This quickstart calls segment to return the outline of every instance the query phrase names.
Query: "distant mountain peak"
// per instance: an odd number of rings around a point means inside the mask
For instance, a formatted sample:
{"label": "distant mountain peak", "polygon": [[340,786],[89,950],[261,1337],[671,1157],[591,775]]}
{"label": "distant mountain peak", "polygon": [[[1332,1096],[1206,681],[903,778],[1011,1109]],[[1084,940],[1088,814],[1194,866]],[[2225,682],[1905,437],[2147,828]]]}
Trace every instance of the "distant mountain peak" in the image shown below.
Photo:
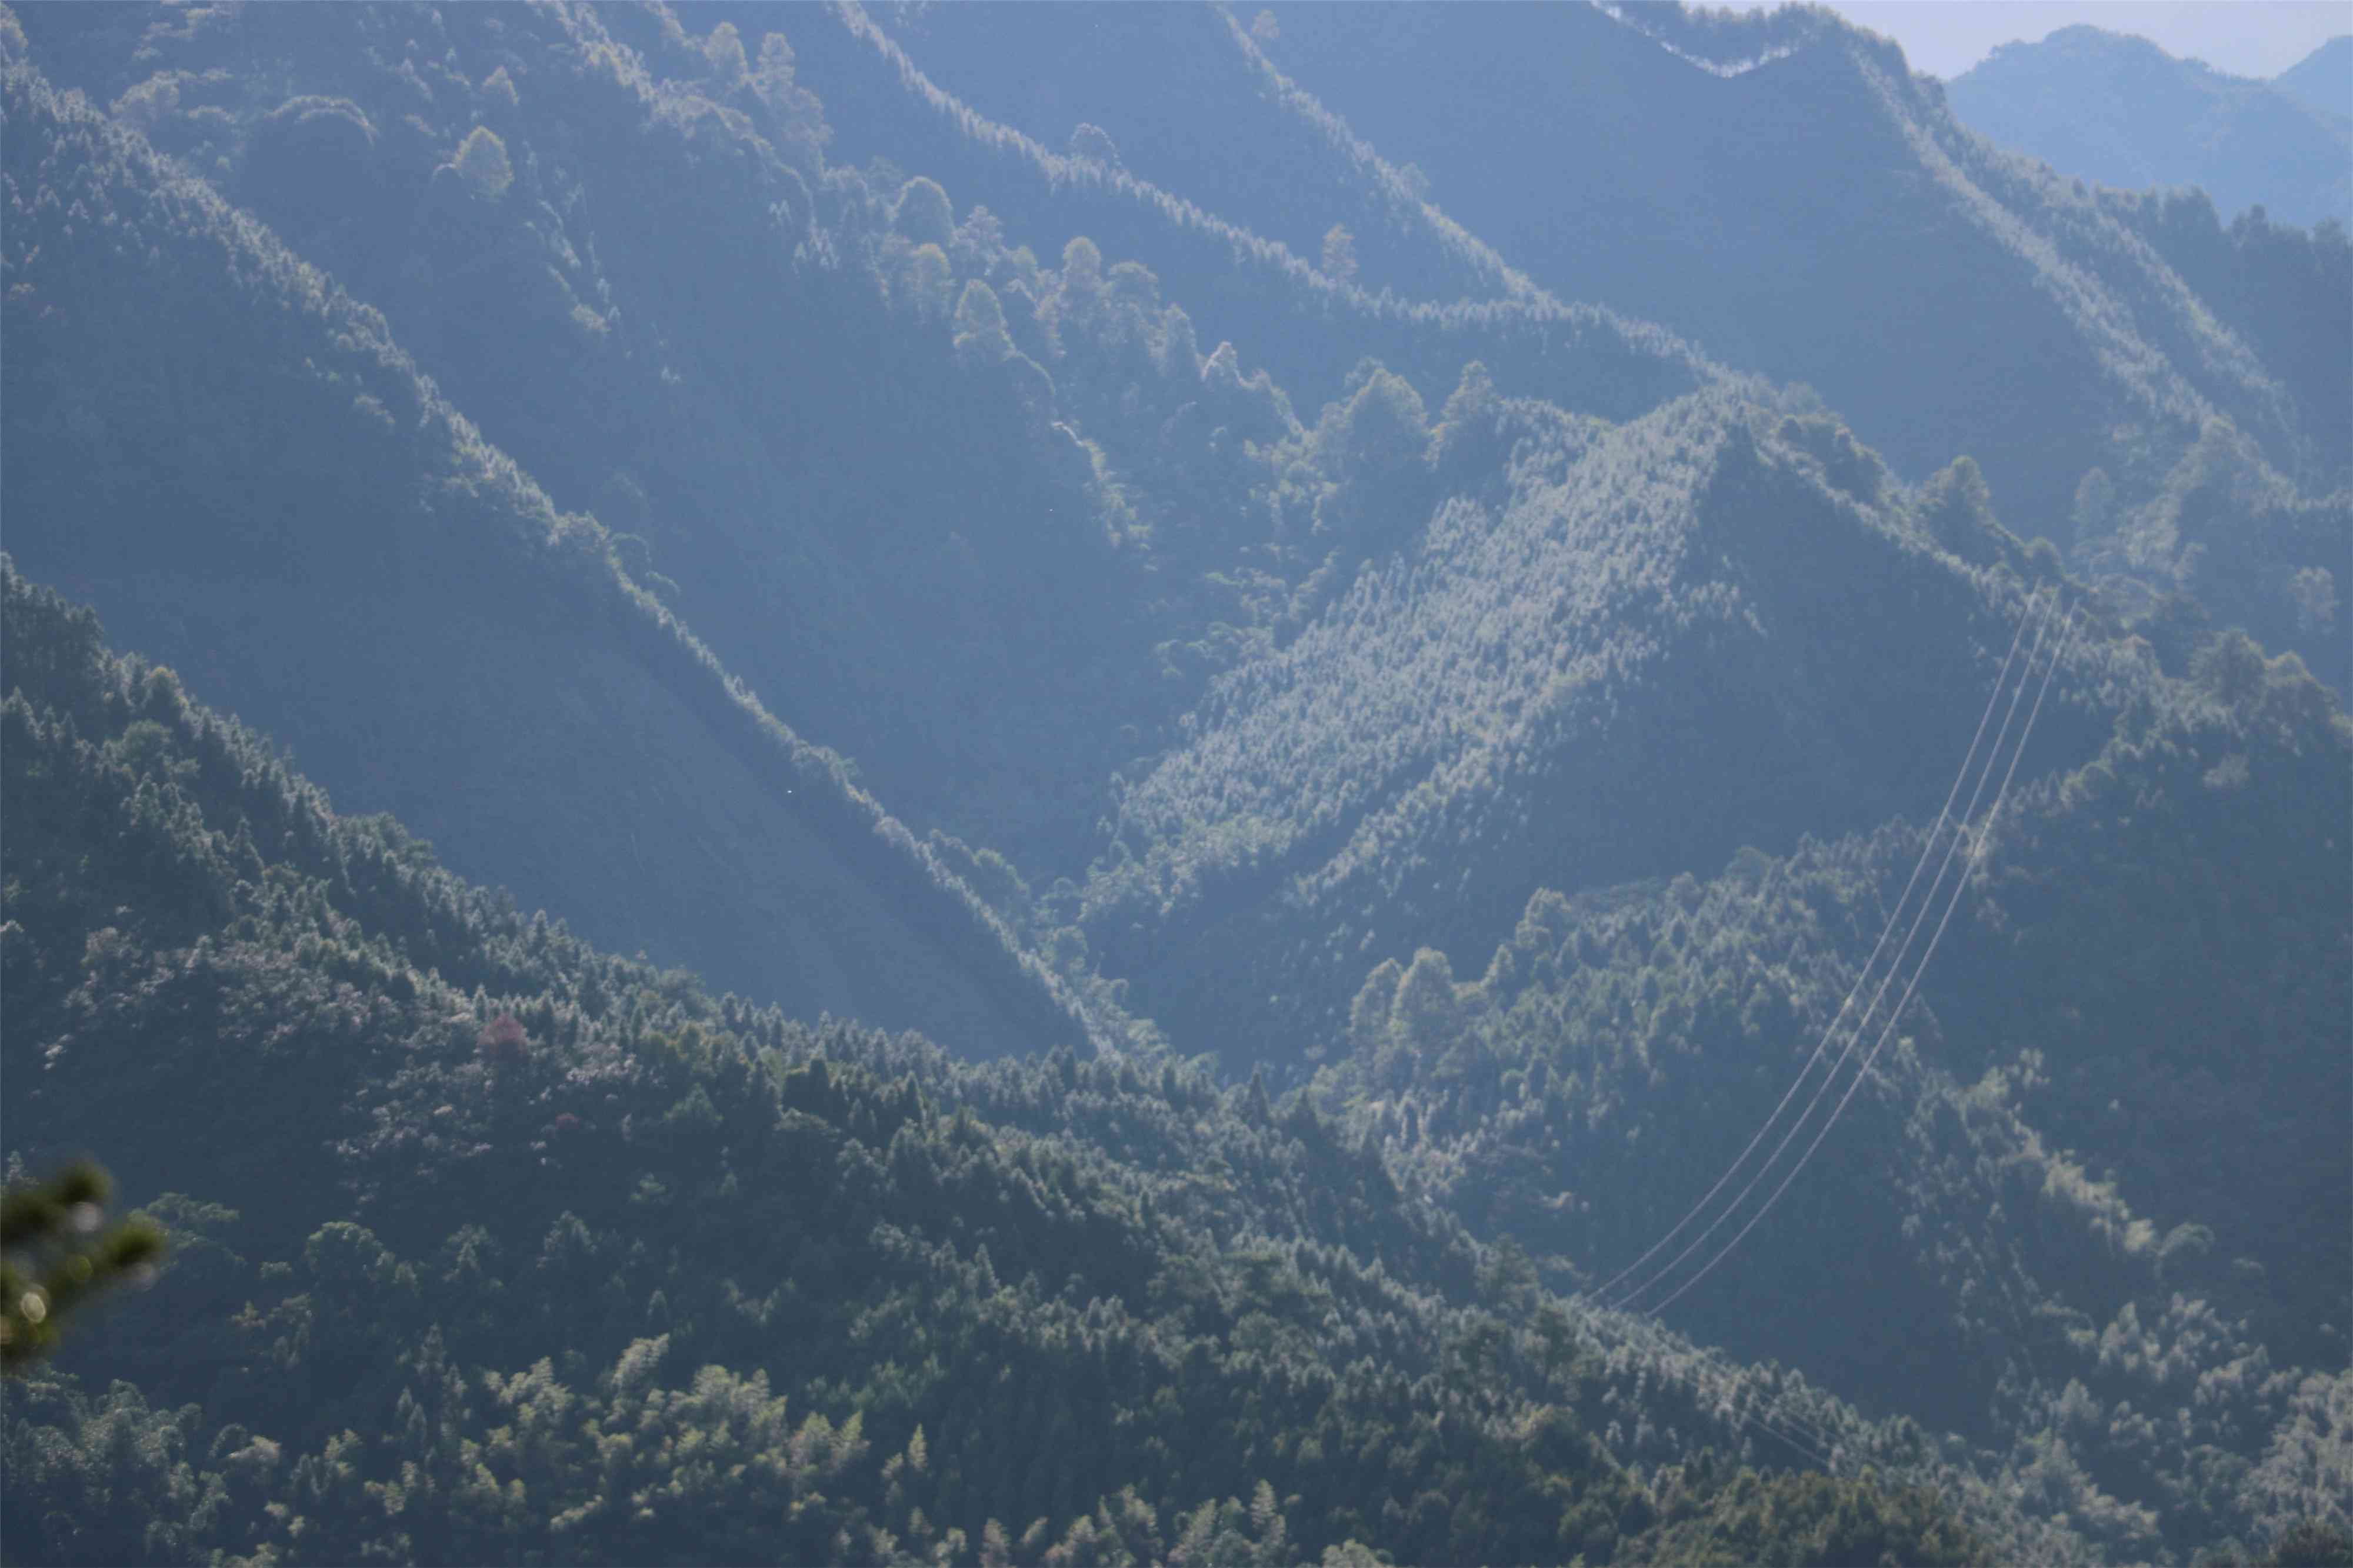
{"label": "distant mountain peak", "polygon": [[2346,119],[2353,119],[2353,34],[2340,34],[2319,46],[2295,66],[2272,79],[2270,86],[2307,108],[2322,113]]}
{"label": "distant mountain peak", "polygon": [[2274,82],[2236,76],[2198,59],[2178,58],[2146,37],[2079,24],[2055,30],[2040,41],[2006,44],[1948,84],[1948,104],[1963,122],[2003,146],[2040,158],[2063,174],[2125,189],[2195,185],[2208,192],[2224,216],[2261,205],[2273,218],[2307,226],[2353,214],[2353,38],[2333,56],[2328,45]]}

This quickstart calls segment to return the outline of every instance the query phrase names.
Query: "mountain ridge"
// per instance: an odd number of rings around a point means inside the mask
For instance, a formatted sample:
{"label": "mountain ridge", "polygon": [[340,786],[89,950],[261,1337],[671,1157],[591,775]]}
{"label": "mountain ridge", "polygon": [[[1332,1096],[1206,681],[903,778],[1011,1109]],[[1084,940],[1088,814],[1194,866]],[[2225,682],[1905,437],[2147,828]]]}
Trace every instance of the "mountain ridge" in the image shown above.
{"label": "mountain ridge", "polygon": [[[757,1556],[757,1517],[802,1502],[813,1557],[1162,1560],[1560,1557],[2226,1561],[2340,1523],[2345,1061],[2346,596],[2348,246],[2179,195],[2086,189],[1968,131],[1894,48],[1824,14],[1437,12],[1024,13],[976,45],[966,12],[630,8],[46,9],[4,19],[9,763],[5,1048],[32,1097],[11,1149],[126,1138],[125,1184],[158,1201],[190,1266],[66,1370],[119,1368],[136,1394],[46,1382],[11,1441],[10,1529],[121,1561],[102,1491],[135,1484],[172,1557],[289,1552],[296,1516],[357,1557],[649,1553],[617,1500],[659,1494],[692,1556]],[[1753,1187],[1715,1220],[1745,1249],[1658,1321],[1582,1299],[1674,1220],[1774,1110],[1818,1037],[1853,1105],[1768,1216]],[[2000,816],[1959,835],[1936,805],[1973,713],[2022,680],[2049,685]],[[1872,937],[1910,910],[1905,867],[1940,853],[1962,879],[1930,968],[1883,982]],[[1502,50],[1493,122],[1457,134],[1444,108]],[[651,1444],[622,1481],[586,1458],[627,1424]],[[1873,1039],[1841,1054],[1840,996],[1870,983]],[[132,659],[16,571],[95,602]],[[1381,48],[1403,39],[1422,80],[1383,98]],[[1828,395],[1792,379],[1779,341],[1838,372]],[[736,1456],[722,1481],[673,1457],[702,1441]]]}
{"label": "mountain ridge", "polygon": [[1946,93],[1963,121],[2001,144],[2041,159],[2066,174],[2123,188],[2193,185],[2206,189],[2226,215],[2261,206],[2275,219],[2306,226],[2332,220],[2341,228],[2353,222],[2353,93],[2332,111],[2320,110],[2287,83],[2308,66],[2316,84],[2330,68],[2326,47],[2272,82],[2231,76],[2192,59],[2178,59],[2149,40],[2083,24],[2059,29],[2040,41],[2006,44],[1946,85]]}
{"label": "mountain ridge", "polygon": [[2295,97],[2316,110],[2353,120],[2353,34],[2345,34],[2323,43],[2295,66],[2270,79],[2274,88]]}

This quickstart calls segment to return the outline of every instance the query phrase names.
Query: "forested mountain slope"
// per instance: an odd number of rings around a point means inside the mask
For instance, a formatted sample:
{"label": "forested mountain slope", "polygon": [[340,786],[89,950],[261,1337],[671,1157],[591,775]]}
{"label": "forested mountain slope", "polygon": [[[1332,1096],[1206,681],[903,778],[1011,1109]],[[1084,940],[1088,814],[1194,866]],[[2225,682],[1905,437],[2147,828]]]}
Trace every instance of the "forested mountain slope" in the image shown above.
{"label": "forested mountain slope", "polygon": [[[1242,448],[1291,427],[1285,397],[1198,334],[1150,271],[1057,227],[1044,267],[965,192],[898,175],[875,184],[819,156],[831,132],[781,32],[754,42],[756,69],[733,30],[696,41],[659,12],[216,14],[146,37],[153,16],[105,10],[37,16],[37,55],[102,95],[373,306],[446,393],[567,507],[594,511],[677,589],[682,612],[796,728],[854,757],[898,811],[1029,862],[1071,860],[1101,812],[1103,784],[1190,700],[1201,657],[1219,663],[1281,612],[1303,565],[1272,558],[1277,522],[1253,497],[1275,481]],[[1588,311],[1500,345],[1614,412],[1694,384],[1688,355],[1623,336]],[[1479,327],[1402,318],[1391,326],[1451,384]],[[1270,277],[1292,348],[1329,301],[1279,270]],[[450,160],[474,147],[512,183],[480,195]],[[1600,371],[1563,342],[1595,337]],[[793,33],[837,24],[804,11]],[[429,108],[412,82],[441,82]]]}
{"label": "forested mountain slope", "polygon": [[[374,305],[445,391],[569,507],[597,513],[649,576],[794,726],[839,746],[923,819],[967,776],[993,786],[951,825],[1012,846],[1042,823],[1092,822],[1085,800],[1067,798],[1072,762],[1098,776],[1118,759],[1041,743],[1040,715],[1113,705],[1151,645],[1106,658],[1102,575],[1137,576],[1093,497],[1088,453],[1053,426],[1052,387],[955,357],[950,341],[955,300],[900,240],[890,268],[903,300],[894,314],[884,279],[832,253],[888,240],[898,190],[827,189],[814,153],[823,120],[792,88],[788,55],[765,100],[744,79],[699,97],[654,78],[588,14],[491,10],[410,14],[354,10],[315,18],[267,11],[206,17],[164,43],[185,57],[130,90],[158,104],[153,132],[200,169],[226,161],[220,183]],[[488,195],[467,184],[451,161],[480,122],[510,184]],[[178,81],[224,77],[236,110],[181,101]],[[420,64],[442,85],[433,136],[410,107]],[[1007,780],[1028,757],[1054,771],[1043,779]],[[309,93],[245,95],[290,77]]]}
{"label": "forested mountain slope", "polygon": [[[2338,1382],[2353,1166],[2335,1110],[2353,1091],[2341,1031],[2353,946],[2343,830],[2352,808],[2345,720],[2307,676],[2226,644],[2187,683],[2135,700],[2085,765],[2031,792],[1990,844],[1912,1016],[1790,1198],[1713,1276],[1696,1277],[1728,1229],[1641,1299],[1651,1307],[1688,1280],[1672,1320],[1743,1353],[1788,1355],[1834,1389],[1863,1400],[1898,1378],[1917,1417],[2031,1454],[2066,1448],[2116,1499],[2101,1542],[2118,1560],[2242,1531],[2272,1504],[2215,1485],[2251,1431],[2276,1446]],[[1767,1115],[1827,1035],[1923,842],[1918,829],[1896,828],[1773,858],[1748,852],[1722,874],[1575,899],[1539,893],[1512,936],[1463,979],[1436,949],[1388,960],[1367,976],[1322,1090],[1487,1234],[1513,1234],[1592,1287],[1633,1262],[1701,1198]],[[2128,1414],[2179,1408],[2179,1425],[2158,1436]]]}
{"label": "forested mountain slope", "polygon": [[2277,84],[2226,75],[2196,59],[2177,59],[2150,40],[2084,25],[2061,28],[2039,41],[2006,44],[1947,85],[1947,99],[1960,121],[2001,146],[2036,157],[2066,174],[2126,189],[2196,185],[2226,215],[2261,205],[2274,220],[2309,226],[2327,219],[2343,228],[2353,217],[2353,92],[2331,114],[2319,112]]}
{"label": "forested mountain slope", "polygon": [[[2346,600],[2340,558],[2352,539],[2353,367],[2337,347],[2353,327],[2353,249],[2336,230],[2316,237],[2247,218],[2225,226],[2198,200],[2085,189],[1974,137],[1884,44],[1814,11],[1712,22],[1659,8],[1618,21],[1588,6],[1308,8],[1284,31],[1278,6],[1252,25],[1172,5],[1000,20],[959,8],[842,12],[864,54],[828,30],[800,27],[805,69],[881,142],[914,148],[1024,231],[1038,232],[1039,203],[1179,278],[1202,320],[1260,349],[1295,396],[1334,397],[1331,356],[1302,352],[1294,324],[1235,297],[1271,270],[1260,233],[1212,224],[1243,266],[1204,268],[1203,214],[1229,214],[1291,241],[1276,259],[1354,316],[1349,335],[1435,400],[1461,359],[1481,356],[1504,392],[1625,418],[1627,369],[1608,357],[1570,375],[1517,345],[1598,306],[1670,325],[1718,361],[1813,385],[1911,482],[1972,453],[2020,531],[2080,548],[2078,564],[2144,595],[2188,591],[2231,604],[2231,618],[2341,680]],[[2201,555],[2114,547],[2119,535],[2166,535],[2186,457],[2217,432],[2255,461],[2255,482],[2211,518],[2242,543],[2211,566],[2237,580],[2189,588]],[[1357,310],[1356,287],[1315,273],[1312,236],[1343,191],[1378,196],[1356,244],[1378,309]],[[1079,107],[1166,184],[1058,155],[1057,116],[1072,92]],[[1474,296],[1451,304],[1411,299],[1423,269],[1388,255],[1404,241],[1457,258],[1480,279]],[[1395,333],[1398,320],[1482,327],[1448,353]],[[2282,524],[2280,495],[2320,515],[2316,525]],[[1587,357],[1618,327],[1579,331]],[[2100,506],[2079,504],[2093,470]]]}
{"label": "forested mountain slope", "polygon": [[[885,24],[911,14],[832,8],[839,29],[809,26],[788,6],[761,13],[793,27],[807,77],[871,127],[873,137],[987,206],[1023,242],[1077,229],[1095,237],[1107,254],[1131,257],[1182,284],[1206,343],[1219,336],[1250,347],[1301,401],[1329,399],[1356,359],[1376,356],[1435,396],[1467,360],[1479,357],[1514,390],[1612,417],[1626,416],[1723,374],[1673,335],[1590,304],[1562,302],[1534,289],[1487,246],[1415,195],[1420,184],[1329,122],[1284,100],[1271,127],[1280,145],[1297,150],[1271,187],[1249,157],[1217,180],[1166,188],[1118,163],[1069,154],[946,90]],[[1184,7],[1150,5],[1089,17],[1082,56],[1103,49],[1134,70],[1139,55],[1184,42],[1217,52],[1203,78],[1222,114],[1183,100],[1187,135],[1224,141],[1230,121],[1264,124],[1273,83],[1234,49],[1231,21],[1205,31]],[[1326,269],[1320,237],[1288,244],[1301,211],[1363,211],[1373,265]],[[1472,279],[1467,294],[1422,299],[1398,291],[1405,278],[1429,268],[1380,259],[1390,247],[1445,258],[1439,270]],[[950,28],[958,78],[1016,58],[964,35],[976,19],[923,16],[923,37]],[[1165,85],[1166,71],[1138,79],[1131,106]],[[1335,323],[1359,353],[1338,360],[1329,350]],[[1116,63],[1089,58],[1085,68],[1120,80]],[[1276,230],[1263,234],[1231,214],[1261,215]]]}
{"label": "forested mountain slope", "polygon": [[[1823,13],[1427,11],[90,5],[5,17],[4,505],[15,557],[299,759],[350,816],[35,589],[10,586],[8,815],[8,1031],[11,1150],[86,1140],[170,1205],[205,1333],[139,1363],[137,1398],[50,1391],[9,1440],[71,1556],[140,1556],[94,1523],[119,1434],[145,1434],[155,1556],[256,1552],[426,1558],[649,1556],[664,1522],[754,1476],[801,1556],[1310,1558],[1355,1540],[1399,1559],[2171,1560],[2347,1524],[2348,879],[2353,247],[2172,195],[2076,189],[1963,130],[1888,48]],[[1834,1028],[1920,854],[1959,842],[1937,802],[2020,671],[2047,681],[1998,820],[1954,867],[1961,901],[1845,1118],[1741,1250],[1662,1315],[1732,1360],[1586,1300],[1697,1200]],[[1499,104],[1502,151],[1446,120],[1475,90]],[[723,1420],[744,1436],[735,1481],[691,1458]],[[689,1534],[681,1558],[743,1557],[754,1538]]]}
{"label": "forested mountain slope", "polygon": [[[802,71],[839,109],[841,136],[881,146],[902,142],[905,128],[898,94],[851,89],[860,54],[880,64],[904,58],[942,93],[1053,153],[1103,163],[1288,253],[1328,279],[1418,301],[1510,297],[1514,280],[1465,237],[1449,235],[1430,221],[1412,184],[1334,141],[1232,68],[1231,15],[1215,6],[1097,7],[1081,26],[1050,11],[885,6],[842,14],[842,27],[803,30]],[[1324,240],[1335,224],[1349,232],[1350,245],[1326,253]],[[1122,143],[1104,128],[1116,123],[1128,134]],[[789,7],[768,12],[788,23]]]}
{"label": "forested mountain slope", "polygon": [[[1498,399],[1469,379],[1425,437],[1408,391],[1377,376],[1318,435],[1325,447],[1347,447],[1377,423],[1409,423],[1426,453],[1361,492],[1380,550],[1316,624],[1274,655],[1219,679],[1189,737],[1124,795],[1113,851],[1089,885],[1084,921],[1109,972],[1134,977],[1143,1009],[1174,1026],[1192,1019],[1248,1058],[1330,1041],[1371,954],[1439,943],[1481,952],[1508,932],[1537,887],[1587,888],[1719,866],[1745,843],[1786,847],[1806,831],[1841,833],[1930,811],[2031,588],[2057,565],[2047,546],[2030,552],[1993,519],[1974,467],[1961,463],[1915,500],[1842,427],[1704,394],[1617,426]],[[2071,677],[2037,745],[2043,763],[2081,755],[2091,740]],[[1251,974],[1244,986],[1205,985],[1209,973]]]}
{"label": "forested mountain slope", "polygon": [[[1428,466],[1384,488],[1426,506],[1483,442],[1513,452],[1508,481],[1437,501],[1433,522],[1282,651],[1217,683],[1195,734],[1124,796],[1114,848],[1087,887],[1082,919],[1100,963],[1175,1036],[1225,1041],[1240,1061],[1332,1055],[1330,1100],[1419,1159],[1477,1230],[1540,1245],[1589,1283],[1675,1221],[1768,1113],[1850,984],[2031,603],[2025,588],[2056,562],[2002,531],[1968,465],[1910,497],[1844,431],[1699,397],[1615,428],[1462,394],[1430,440]],[[2025,754],[2020,825],[1984,848],[1990,872],[1920,994],[1934,1015],[1839,1147],[1866,1152],[1815,1166],[1809,1209],[1760,1233],[1753,1264],[1679,1310],[1706,1338],[1796,1362],[1858,1400],[1905,1365],[1906,1408],[1936,1425],[2030,1447],[2063,1429],[2066,1401],[2145,1402],[2196,1365],[2217,1416],[2154,1448],[2125,1435],[2072,1439],[2117,1507],[2106,1550],[2185,1549],[2245,1525],[2254,1503],[2212,1486],[2209,1468],[2244,1435],[2302,1419],[2222,1398],[2250,1365],[2330,1367],[2353,1255],[2353,1170],[2335,1110],[2353,1095],[2343,1037],[2353,901],[2342,846],[2353,760],[2342,709],[2300,666],[2230,637],[2158,649],[2115,635],[2094,610],[2070,644]],[[1841,869],[1792,875],[1775,905],[1746,906],[1769,859],[1708,887],[1565,904],[1557,893],[1723,868],[1743,841]],[[2182,1316],[2154,1384],[2100,1336]],[[1788,940],[1819,963],[1830,973],[1799,982],[1767,956]],[[1701,959],[1676,932],[1717,921],[1720,958]],[[2288,1398],[2295,1376],[2244,1395]]]}
{"label": "forested mountain slope", "polygon": [[562,511],[418,372],[384,321],[129,132],[48,87],[19,57],[6,67],[8,533],[19,558],[99,594],[155,647],[236,694],[360,805],[398,812],[459,858],[621,942],[696,961],[810,1013],[828,1008],[1022,1048],[1080,1031],[1046,975],[1019,957],[970,891],[854,786],[843,763],[778,725],[627,569],[614,537],[591,518]]}
{"label": "forested mountain slope", "polygon": [[[1820,10],[1712,19],[1666,7],[1613,16],[1582,5],[1495,8],[1465,26],[1442,5],[1343,8],[1274,5],[1271,59],[1388,157],[1426,170],[1433,200],[1541,285],[1675,329],[1725,363],[1813,385],[1907,477],[1921,478],[1959,451],[1978,455],[2006,512],[2040,518],[2061,513],[2091,459],[2150,486],[2206,417],[2228,416],[2307,487],[2342,484],[2348,458],[2345,429],[2283,395],[2280,370],[2202,315],[2180,280],[2086,194],[1979,141],[1953,121],[1936,84],[1912,77],[1894,47]],[[1453,111],[1471,94],[1484,106],[1477,117]]]}
{"label": "forested mountain slope", "polygon": [[[116,1379],[103,1396],[51,1374],[7,1395],[5,1527],[13,1549],[59,1563],[412,1560],[1293,1563],[1319,1557],[1713,1562],[1725,1544],[1788,1561],[1989,1562],[1991,1540],[2061,1557],[2080,1550],[1895,1427],[1875,1430],[1814,1396],[1807,1417],[1923,1478],[1912,1483],[1747,1470],[1694,1442],[1771,1436],[1772,1380],[1736,1374],[1550,1299],[1390,1181],[1383,1159],[1296,1101],[1276,1113],[1260,1086],[1223,1092],[1196,1068],[1045,1057],[974,1068],[913,1038],[804,1026],[594,949],[458,881],[388,820],[343,818],[246,731],[195,706],[169,670],[108,656],[94,622],[0,563],[6,768],[5,1054],[13,1109],[45,1130],[22,1153],[103,1137],[135,1190],[200,1173],[200,1190],[157,1201],[176,1260],[88,1363]],[[1645,1475],[1609,1447],[1674,1458]]]}

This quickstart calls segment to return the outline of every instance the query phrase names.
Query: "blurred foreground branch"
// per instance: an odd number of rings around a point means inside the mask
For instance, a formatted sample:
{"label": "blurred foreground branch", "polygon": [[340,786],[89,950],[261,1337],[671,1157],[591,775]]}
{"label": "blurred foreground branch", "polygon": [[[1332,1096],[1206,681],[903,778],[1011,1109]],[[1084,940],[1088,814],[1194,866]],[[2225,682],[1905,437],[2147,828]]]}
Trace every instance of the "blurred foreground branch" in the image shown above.
{"label": "blurred foreground branch", "polygon": [[141,1284],[151,1279],[164,1250],[164,1234],[153,1222],[136,1216],[109,1225],[104,1209],[112,1187],[104,1171],[93,1162],[80,1160],[43,1183],[10,1183],[0,1198],[0,1372],[18,1373],[55,1348],[68,1316],[95,1297],[119,1283]]}

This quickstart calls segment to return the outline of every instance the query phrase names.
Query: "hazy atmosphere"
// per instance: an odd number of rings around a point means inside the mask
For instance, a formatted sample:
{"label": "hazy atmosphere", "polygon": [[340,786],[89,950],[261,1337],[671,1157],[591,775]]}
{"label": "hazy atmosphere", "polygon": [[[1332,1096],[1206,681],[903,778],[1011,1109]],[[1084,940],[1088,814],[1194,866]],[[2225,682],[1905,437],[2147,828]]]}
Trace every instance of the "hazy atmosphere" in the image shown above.
{"label": "hazy atmosphere", "polygon": [[2353,1565],[2353,11],[2341,5],[807,4],[165,5],[14,0],[0,24],[0,1563],[38,1564],[1855,1564]]}
{"label": "hazy atmosphere", "polygon": [[[2272,79],[2298,64],[2332,39],[2353,32],[2353,8],[2339,0],[1831,0],[1828,8],[1862,27],[1886,36],[1903,47],[1912,69],[1949,79],[1981,63],[1989,53],[2004,45],[2042,43],[2053,31],[2085,26],[2147,40],[2172,56],[2197,60],[2233,76]],[[1772,11],[1769,0],[1731,0],[1731,8],[1742,12]],[[2337,85],[2353,96],[2353,72],[2339,68]]]}

